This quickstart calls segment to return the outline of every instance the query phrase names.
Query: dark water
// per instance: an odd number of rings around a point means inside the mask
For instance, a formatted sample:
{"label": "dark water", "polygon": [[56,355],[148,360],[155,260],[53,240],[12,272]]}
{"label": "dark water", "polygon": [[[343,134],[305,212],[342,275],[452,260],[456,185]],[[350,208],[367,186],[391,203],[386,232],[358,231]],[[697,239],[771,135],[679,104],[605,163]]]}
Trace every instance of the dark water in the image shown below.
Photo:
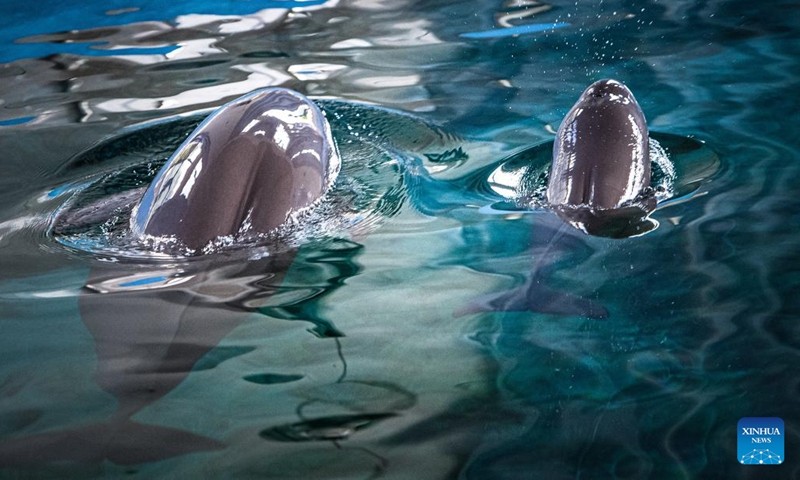
{"label": "dark water", "polygon": [[[2,4],[0,72],[0,476],[11,478],[378,478],[800,478],[800,372],[798,194],[797,4],[790,2],[529,2],[345,1],[117,2]],[[343,153],[343,174],[325,208],[277,254],[256,246],[198,258],[150,257],[125,242],[125,210],[72,231],[54,233],[57,212],[142,186],[205,113],[233,98],[270,84],[292,88],[321,100]],[[575,230],[558,237],[561,220],[545,210],[504,210],[489,174],[527,158],[537,161],[561,119],[587,84],[604,76],[622,80],[634,91],[654,132],[675,163],[675,191],[652,216],[660,226],[646,235],[623,240],[589,237]],[[465,313],[473,298],[524,285],[533,267],[546,287],[591,300],[609,312],[607,320],[526,312]],[[750,467],[737,464],[736,425],[741,417],[781,417],[785,423],[786,460],[780,467]]]}

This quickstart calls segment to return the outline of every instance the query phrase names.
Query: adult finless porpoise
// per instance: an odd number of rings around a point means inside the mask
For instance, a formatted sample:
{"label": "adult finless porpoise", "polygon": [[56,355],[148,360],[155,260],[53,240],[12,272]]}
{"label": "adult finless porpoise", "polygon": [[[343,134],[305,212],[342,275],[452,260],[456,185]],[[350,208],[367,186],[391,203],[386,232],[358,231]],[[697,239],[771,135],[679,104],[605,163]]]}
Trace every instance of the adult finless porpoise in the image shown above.
{"label": "adult finless porpoise", "polygon": [[131,229],[135,235],[165,236],[174,237],[190,248],[201,248],[217,237],[235,235],[245,229],[257,233],[267,233],[281,226],[292,216],[317,202],[334,180],[340,168],[340,159],[327,122],[319,108],[305,96],[287,89],[267,88],[242,97],[223,106],[202,123],[178,149],[162,168],[134,210],[131,220]]}
{"label": "adult finless porpoise", "polygon": [[[175,266],[102,263],[94,264],[78,301],[81,318],[94,340],[97,357],[96,384],[117,399],[117,411],[101,423],[45,432],[4,442],[0,449],[0,467],[66,463],[101,463],[106,460],[125,465],[151,462],[189,453],[225,448],[222,441],[179,429],[134,421],[132,417],[176,389],[195,367],[196,363],[276,291],[295,257],[297,249],[278,250],[261,259],[228,259],[211,255],[189,263],[176,259]],[[236,234],[246,228],[255,233],[268,233],[320,200],[335,179],[341,162],[327,122],[318,107],[298,92],[270,87],[230,102],[208,117],[171,156],[134,209],[131,225],[136,235],[171,236],[193,249],[201,248],[220,236]],[[87,211],[60,220],[61,224],[109,215],[109,206],[93,206]],[[310,314],[299,319],[313,322],[320,337],[342,335],[332,326]],[[137,189],[110,203],[114,207],[135,200]],[[325,293],[339,286],[326,278],[330,271],[321,269]],[[336,271],[336,279],[347,275]]]}

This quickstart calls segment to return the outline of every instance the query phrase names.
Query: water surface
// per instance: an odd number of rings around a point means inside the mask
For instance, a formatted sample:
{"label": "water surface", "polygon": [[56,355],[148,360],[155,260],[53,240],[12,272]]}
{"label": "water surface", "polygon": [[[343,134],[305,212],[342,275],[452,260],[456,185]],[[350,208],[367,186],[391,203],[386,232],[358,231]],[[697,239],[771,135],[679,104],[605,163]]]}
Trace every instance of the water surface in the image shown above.
{"label": "water surface", "polygon": [[[661,2],[543,3],[378,1],[158,2],[117,2],[102,5],[5,5],[0,66],[0,439],[2,474],[11,478],[253,478],[451,478],[797,478],[800,331],[798,325],[798,185],[797,7],[790,2]],[[318,99],[330,117],[346,163],[334,202],[286,251],[236,250],[208,258],[144,259],[118,244],[83,243],[54,234],[55,216],[80,194],[106,195],[142,185],[201,117],[227,101],[266,85],[290,87]],[[663,203],[653,216],[660,226],[646,235],[622,240],[585,236],[576,230],[552,245],[547,240],[561,220],[543,209],[499,211],[497,193],[476,181],[552,138],[559,123],[585,86],[604,76],[622,80],[634,91],[656,135],[700,142],[719,159],[711,169],[703,156],[676,161],[676,183],[692,186],[691,195]],[[597,302],[610,312],[606,320],[528,312],[459,313],[476,297],[522,285],[543,256],[546,286]],[[776,467],[744,467],[736,462],[736,424],[741,417],[781,417],[786,425],[786,464]]]}

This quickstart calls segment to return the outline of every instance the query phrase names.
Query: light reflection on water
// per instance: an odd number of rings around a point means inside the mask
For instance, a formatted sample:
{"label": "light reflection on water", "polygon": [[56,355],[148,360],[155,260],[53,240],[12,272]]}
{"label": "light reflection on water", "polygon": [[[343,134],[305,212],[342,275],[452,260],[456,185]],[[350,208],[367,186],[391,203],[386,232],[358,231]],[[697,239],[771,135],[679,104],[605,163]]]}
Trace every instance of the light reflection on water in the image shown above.
{"label": "light reflection on water", "polygon": [[[733,429],[743,416],[780,416],[787,424],[787,445],[797,444],[799,377],[796,284],[798,151],[794,133],[797,23],[788,2],[755,9],[747,2],[607,2],[598,4],[339,0],[326,2],[122,3],[47,8],[48,14],[4,6],[0,75],[0,322],[4,326],[0,348],[0,464],[21,463],[34,451],[37,465],[8,473],[80,478],[137,473],[146,477],[369,476],[486,477],[748,477],[736,462]],[[353,151],[414,152],[406,166],[364,162],[367,180],[351,187],[368,199],[400,183],[396,196],[374,208],[383,213],[347,238],[322,238],[282,255],[231,256],[159,268],[110,255],[75,255],[46,235],[54,212],[81,183],[141,162],[131,151],[160,156],[156,139],[132,136],[124,145],[113,141],[143,122],[200,114],[257,88],[279,85],[321,98],[369,103],[392,111],[339,107],[339,122],[377,134],[368,140],[348,132]],[[653,215],[661,227],[640,239],[614,240],[568,234],[553,242],[559,221],[546,213],[485,215],[480,209],[487,196],[467,180],[511,154],[552,138],[552,132],[584,87],[600,77],[616,77],[634,90],[653,130],[700,139],[721,159],[721,170],[692,199],[666,204]],[[501,312],[452,317],[478,295],[519,287],[539,269],[546,286],[601,303],[610,313],[606,321],[528,313]],[[427,150],[420,124],[397,110],[446,127]],[[89,295],[86,284],[137,289],[177,279],[171,287]],[[688,158],[676,181],[691,184],[710,175]],[[141,440],[172,447],[135,456],[131,445]],[[129,442],[106,440],[112,426],[128,433]],[[74,464],[75,431],[84,432],[80,462]],[[488,38],[464,38],[473,32],[496,32]],[[537,24],[570,24],[542,32]],[[119,150],[92,150],[92,145],[119,146]]]}

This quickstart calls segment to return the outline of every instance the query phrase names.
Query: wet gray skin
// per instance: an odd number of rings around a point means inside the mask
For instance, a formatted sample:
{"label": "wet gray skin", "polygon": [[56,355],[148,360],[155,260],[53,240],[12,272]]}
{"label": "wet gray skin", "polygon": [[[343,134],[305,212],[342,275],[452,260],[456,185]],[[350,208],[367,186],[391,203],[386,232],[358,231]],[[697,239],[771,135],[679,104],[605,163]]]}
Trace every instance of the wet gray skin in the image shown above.
{"label": "wet gray skin", "polygon": [[169,159],[145,193],[131,218],[131,228],[135,235],[173,236],[192,249],[201,248],[219,236],[235,235],[245,229],[257,233],[267,233],[282,225],[295,213],[313,205],[326,191],[338,173],[340,161],[327,121],[317,106],[303,95],[287,89],[267,88],[240,98],[223,106],[202,123]]}
{"label": "wet gray skin", "polygon": [[648,130],[644,115],[634,96],[626,86],[616,80],[607,79],[596,82],[587,88],[569,112],[558,129],[553,151],[553,161],[547,191],[547,199],[561,218],[587,233],[604,236],[623,237],[645,232],[649,228],[645,218],[655,207],[655,199],[650,190],[650,166]]}

